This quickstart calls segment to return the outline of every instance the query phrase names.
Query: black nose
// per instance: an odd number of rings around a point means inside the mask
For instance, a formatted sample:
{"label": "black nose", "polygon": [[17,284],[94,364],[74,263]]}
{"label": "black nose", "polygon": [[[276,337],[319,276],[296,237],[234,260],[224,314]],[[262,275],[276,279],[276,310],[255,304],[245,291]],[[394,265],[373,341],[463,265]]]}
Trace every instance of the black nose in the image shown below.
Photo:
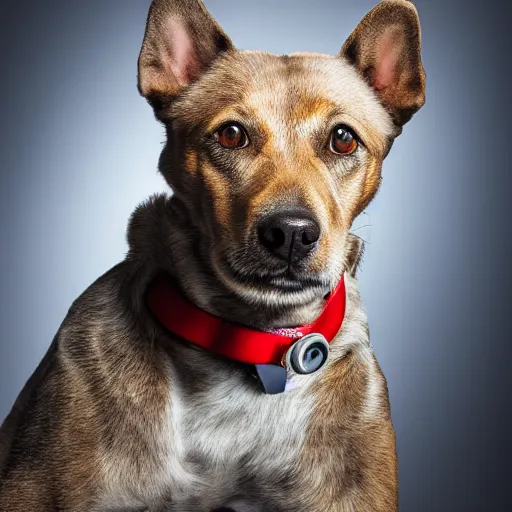
{"label": "black nose", "polygon": [[321,233],[320,227],[315,220],[307,210],[297,209],[287,209],[268,215],[261,220],[258,226],[258,234],[260,243],[276,256],[291,263],[295,263],[304,258],[315,249]]}

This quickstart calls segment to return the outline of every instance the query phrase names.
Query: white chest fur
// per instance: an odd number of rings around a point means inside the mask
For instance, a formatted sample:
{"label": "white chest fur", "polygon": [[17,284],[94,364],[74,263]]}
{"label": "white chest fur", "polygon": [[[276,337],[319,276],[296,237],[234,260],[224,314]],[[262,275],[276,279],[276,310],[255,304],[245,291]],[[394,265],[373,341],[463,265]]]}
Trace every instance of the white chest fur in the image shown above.
{"label": "white chest fur", "polygon": [[293,472],[306,434],[308,421],[313,405],[313,397],[307,393],[307,385],[279,395],[265,395],[241,378],[231,377],[191,396],[178,386],[173,386],[170,398],[167,432],[161,433],[172,442],[168,445],[166,465],[169,482],[173,488],[173,502],[181,503],[185,506],[197,506],[198,510],[221,505],[234,496],[246,494],[250,488],[270,485],[277,475],[284,476]]}

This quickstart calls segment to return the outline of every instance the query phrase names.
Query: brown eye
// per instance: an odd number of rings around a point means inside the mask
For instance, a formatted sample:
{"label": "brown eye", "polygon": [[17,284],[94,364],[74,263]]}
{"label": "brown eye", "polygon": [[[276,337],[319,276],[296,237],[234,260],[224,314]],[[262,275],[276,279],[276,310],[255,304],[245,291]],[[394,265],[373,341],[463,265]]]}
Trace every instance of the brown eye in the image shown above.
{"label": "brown eye", "polygon": [[331,151],[338,154],[344,155],[348,155],[354,152],[358,148],[358,143],[352,131],[347,127],[342,125],[338,125],[332,132],[331,141]]}
{"label": "brown eye", "polygon": [[235,123],[229,123],[224,125],[217,131],[215,135],[218,142],[224,147],[230,149],[236,149],[244,147],[247,145],[248,139],[246,134],[243,128],[239,125]]}

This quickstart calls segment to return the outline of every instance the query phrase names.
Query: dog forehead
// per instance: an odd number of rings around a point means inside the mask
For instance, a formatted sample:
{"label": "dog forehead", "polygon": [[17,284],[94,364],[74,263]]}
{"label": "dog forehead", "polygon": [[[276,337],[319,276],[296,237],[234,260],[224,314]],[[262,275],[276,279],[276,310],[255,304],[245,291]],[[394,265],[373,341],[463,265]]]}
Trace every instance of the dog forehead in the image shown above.
{"label": "dog forehead", "polygon": [[384,147],[386,139],[392,136],[394,128],[391,118],[373,91],[359,75],[354,68],[340,57],[310,53],[298,53],[287,55],[278,55],[255,51],[238,51],[222,56],[199,81],[191,86],[174,106],[174,117],[181,123],[192,126],[214,124],[237,109],[247,112],[270,129],[283,133],[293,127],[306,137],[334,112],[341,113],[343,120],[368,140],[375,141],[376,147]]}
{"label": "dog forehead", "polygon": [[261,61],[259,66],[253,66],[253,71],[248,78],[244,103],[267,120],[278,117],[282,121],[295,124],[297,123],[315,120],[321,121],[334,112],[340,113],[348,120],[352,120],[357,126],[386,138],[393,134],[393,126],[391,118],[373,91],[351,66],[340,57],[309,53],[296,53],[282,56],[269,55],[265,62]]}

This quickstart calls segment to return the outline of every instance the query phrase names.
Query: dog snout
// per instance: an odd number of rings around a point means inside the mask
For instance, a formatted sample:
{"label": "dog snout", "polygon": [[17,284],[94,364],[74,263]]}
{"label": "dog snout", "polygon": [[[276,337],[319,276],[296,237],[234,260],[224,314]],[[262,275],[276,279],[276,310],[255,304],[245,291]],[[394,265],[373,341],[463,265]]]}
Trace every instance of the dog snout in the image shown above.
{"label": "dog snout", "polygon": [[297,262],[307,257],[316,247],[321,235],[321,229],[318,223],[308,211],[303,209],[288,209],[275,212],[264,217],[260,220],[257,230],[260,244],[264,247],[273,255],[292,264]]}

